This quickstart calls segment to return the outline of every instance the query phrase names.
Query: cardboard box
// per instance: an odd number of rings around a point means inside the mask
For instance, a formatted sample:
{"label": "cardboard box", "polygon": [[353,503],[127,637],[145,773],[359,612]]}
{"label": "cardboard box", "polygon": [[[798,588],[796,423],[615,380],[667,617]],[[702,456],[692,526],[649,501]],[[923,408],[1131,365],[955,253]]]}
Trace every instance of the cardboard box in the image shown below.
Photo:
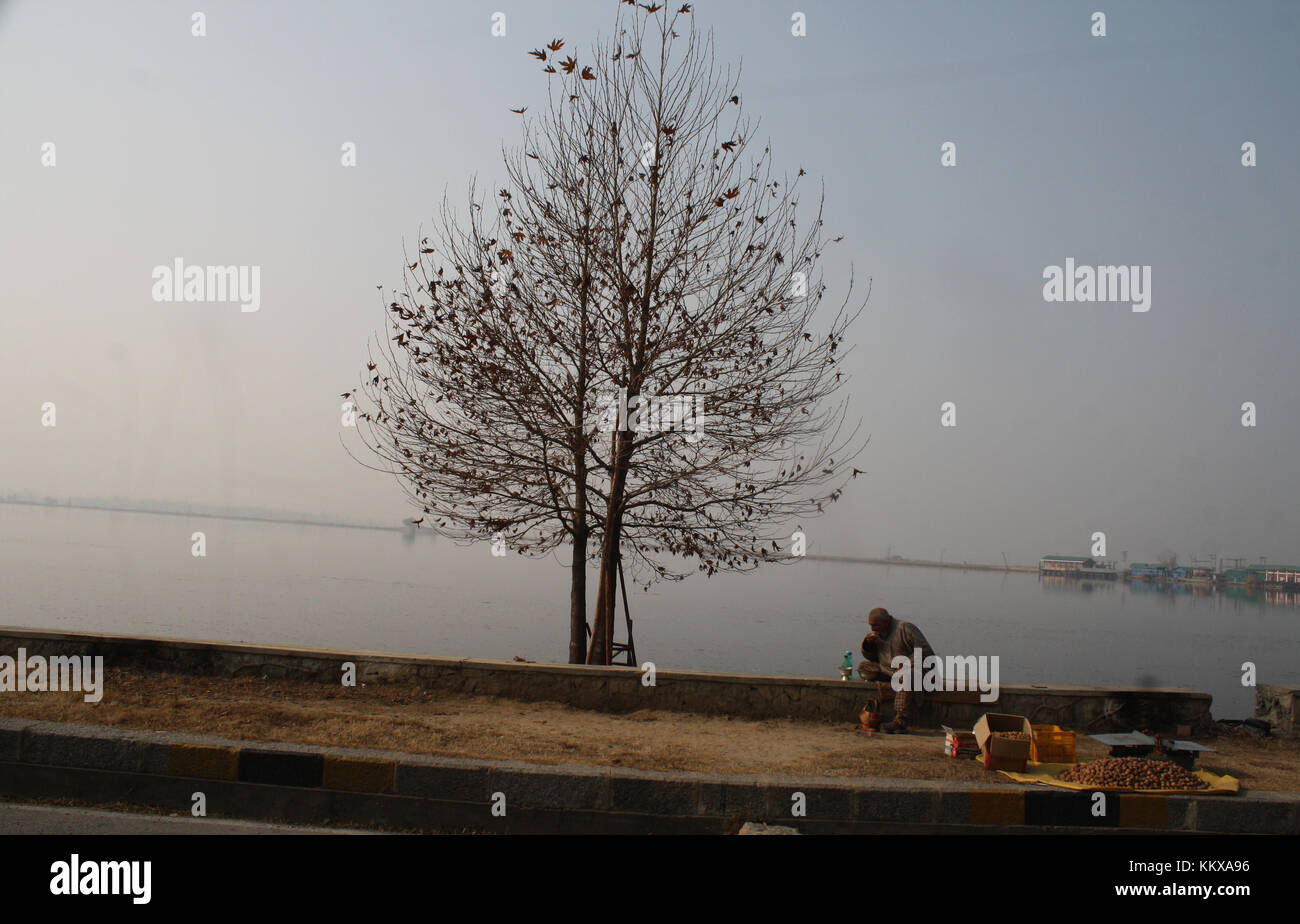
{"label": "cardboard box", "polygon": [[[984,766],[988,769],[1024,772],[1030,756],[1032,728],[1026,717],[986,712],[975,724],[973,731],[980,750]],[[1001,731],[1022,732],[1026,735],[1025,740],[1010,740],[993,737],[993,733]]]}

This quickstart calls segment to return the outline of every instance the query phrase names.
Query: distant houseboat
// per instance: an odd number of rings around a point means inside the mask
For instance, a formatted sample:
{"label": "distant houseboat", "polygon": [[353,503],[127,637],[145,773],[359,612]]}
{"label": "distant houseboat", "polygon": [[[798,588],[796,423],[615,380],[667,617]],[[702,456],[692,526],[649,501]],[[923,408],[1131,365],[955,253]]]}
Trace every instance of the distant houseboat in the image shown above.
{"label": "distant houseboat", "polygon": [[1134,562],[1128,567],[1128,576],[1130,580],[1163,581],[1172,579],[1172,570],[1169,566],[1161,564],[1139,563]]}
{"label": "distant houseboat", "polygon": [[1040,573],[1058,575],[1077,574],[1085,564],[1090,565],[1096,564],[1093,559],[1084,557],[1048,555],[1040,559],[1039,568]]}
{"label": "distant houseboat", "polygon": [[1039,572],[1044,575],[1112,579],[1118,576],[1118,572],[1113,563],[1088,557],[1048,555],[1040,559]]}
{"label": "distant houseboat", "polygon": [[1186,583],[1211,584],[1215,582],[1217,575],[1214,568],[1199,566],[1174,567],[1172,576],[1175,581]]}
{"label": "distant houseboat", "polygon": [[1286,565],[1265,565],[1249,565],[1244,569],[1249,575],[1247,583],[1260,583],[1267,587],[1275,587],[1281,589],[1300,590],[1300,566]]}

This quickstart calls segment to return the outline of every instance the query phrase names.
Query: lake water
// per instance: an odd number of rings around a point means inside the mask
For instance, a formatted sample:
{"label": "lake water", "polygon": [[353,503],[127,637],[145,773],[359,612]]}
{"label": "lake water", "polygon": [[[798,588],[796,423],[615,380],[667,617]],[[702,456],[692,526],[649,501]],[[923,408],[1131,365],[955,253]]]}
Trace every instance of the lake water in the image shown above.
{"label": "lake water", "polygon": [[[424,533],[413,539],[405,533],[0,504],[0,624],[40,628],[492,658],[567,659],[568,572],[559,559],[493,558],[486,544],[466,549]],[[1212,693],[1216,717],[1245,717],[1253,713],[1253,691],[1241,686],[1241,664],[1254,661],[1260,682],[1300,685],[1300,607],[1237,596],[1156,590],[1152,585],[1054,583],[1037,575],[802,561],[745,575],[692,578],[630,595],[638,658],[666,669],[699,669],[835,677],[843,651],[859,649],[869,608],[881,606],[919,626],[940,654],[998,655],[1003,683],[1065,683],[1186,687]],[[190,537],[195,530],[206,534],[207,556],[192,557]]]}

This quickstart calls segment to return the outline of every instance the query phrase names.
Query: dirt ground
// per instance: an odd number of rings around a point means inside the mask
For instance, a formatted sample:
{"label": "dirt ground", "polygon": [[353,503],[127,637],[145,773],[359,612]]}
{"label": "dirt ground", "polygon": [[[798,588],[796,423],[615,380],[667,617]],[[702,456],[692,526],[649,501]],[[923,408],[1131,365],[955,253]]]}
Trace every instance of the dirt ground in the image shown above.
{"label": "dirt ground", "polygon": [[[250,678],[209,678],[109,670],[100,703],[85,703],[80,693],[0,694],[0,715],[55,721],[92,723],[114,727],[212,734],[230,738],[383,749],[448,756],[726,773],[810,775],[1008,782],[1006,777],[970,761],[943,757],[941,730],[917,730],[905,735],[865,735],[853,725],[776,719],[759,720],[645,710],[624,714],[597,713],[554,703],[534,703],[449,693],[403,684],[336,687],[307,682]],[[1203,755],[1200,767],[1236,777],[1246,789],[1300,791],[1300,740],[1258,739],[1244,731],[1201,740],[1217,752]],[[1080,735],[1077,757],[1082,761],[1106,756],[1106,747]]]}

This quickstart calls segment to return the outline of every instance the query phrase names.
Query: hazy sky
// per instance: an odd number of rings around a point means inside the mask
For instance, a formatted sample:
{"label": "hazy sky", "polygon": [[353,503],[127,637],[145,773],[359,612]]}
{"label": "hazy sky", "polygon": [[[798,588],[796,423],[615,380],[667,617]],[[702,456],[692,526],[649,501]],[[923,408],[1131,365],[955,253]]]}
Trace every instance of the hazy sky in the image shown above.
{"label": "hazy sky", "polygon": [[[1300,561],[1297,289],[1300,5],[1292,3],[750,3],[696,2],[698,25],[715,30],[721,59],[743,63],[745,106],[771,140],[776,165],[826,182],[826,231],[848,236],[827,265],[828,306],[842,297],[850,266],[875,288],[854,332],[852,412],[871,435],[860,477],[827,517],[808,525],[814,552],[1000,561],[1086,551],[1094,529],[1138,561],[1169,551]],[[476,172],[487,187],[501,177],[500,147],[519,138],[518,105],[542,108],[546,84],[526,51],[558,35],[580,50],[612,20],[615,2],[28,2],[0,3],[0,490],[271,507],[376,520],[408,515],[396,484],[352,462],[339,444],[339,394],[355,385],[371,338],[384,322],[376,285],[401,282],[402,245]],[[154,302],[151,270],[180,256],[188,263],[260,265],[262,307]],[[1066,262],[1152,266],[1151,310],[1136,314],[1125,303],[1045,303],[1042,271]],[[940,428],[942,402],[957,403],[957,428]],[[1090,14],[1107,12],[1107,37],[1090,35]],[[957,143],[957,166],[939,166],[942,142]],[[339,166],[342,143],[357,144],[357,167]],[[1257,403],[1258,427],[1241,426],[1243,401]],[[791,36],[792,11],[807,13],[807,36]],[[507,13],[507,36],[490,35],[492,12]],[[41,427],[41,405],[56,402],[57,427]],[[207,14],[207,36],[191,36],[193,10]],[[1244,141],[1257,144],[1258,167],[1241,166]],[[44,143],[56,143],[56,167],[42,166]]]}

